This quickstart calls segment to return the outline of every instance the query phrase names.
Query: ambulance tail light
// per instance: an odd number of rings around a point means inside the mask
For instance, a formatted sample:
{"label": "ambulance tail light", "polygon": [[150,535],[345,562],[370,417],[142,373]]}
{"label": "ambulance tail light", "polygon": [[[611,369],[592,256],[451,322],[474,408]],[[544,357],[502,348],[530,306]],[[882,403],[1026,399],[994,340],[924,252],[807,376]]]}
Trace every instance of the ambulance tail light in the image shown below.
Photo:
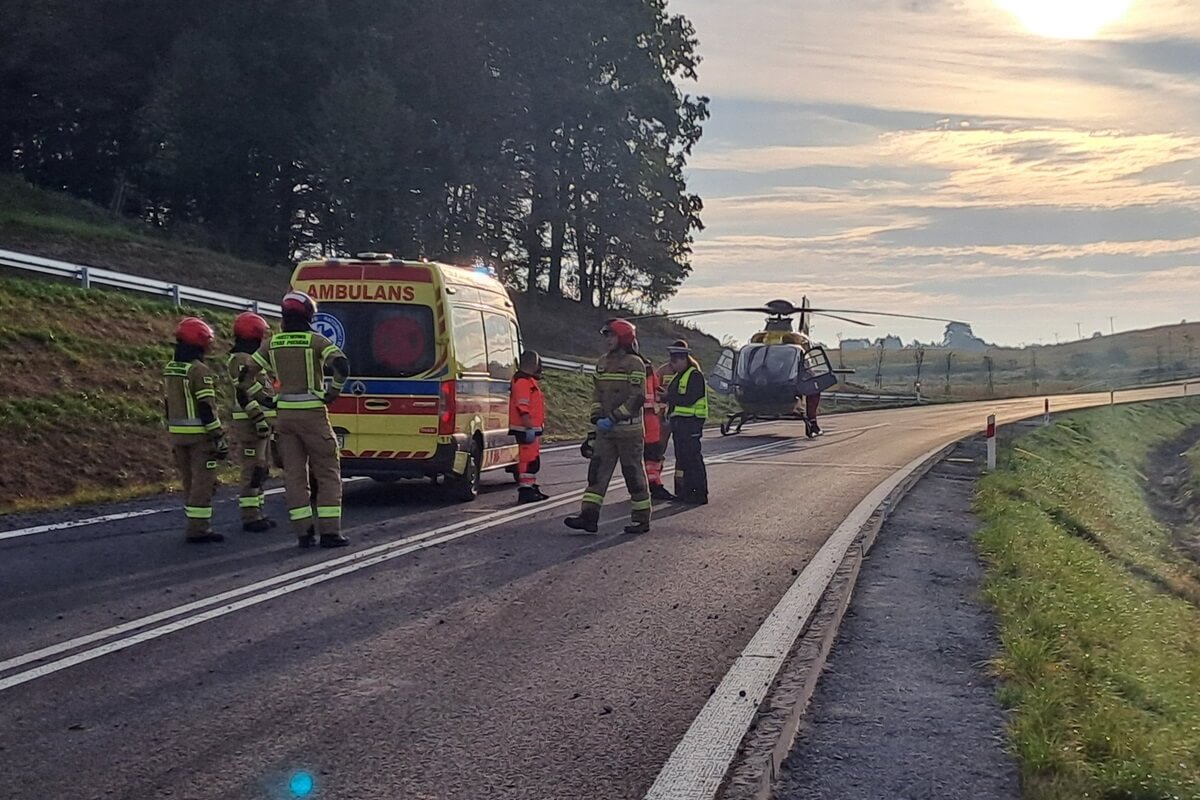
{"label": "ambulance tail light", "polygon": [[453,434],[456,421],[456,381],[445,381],[440,384],[438,434],[444,436]]}

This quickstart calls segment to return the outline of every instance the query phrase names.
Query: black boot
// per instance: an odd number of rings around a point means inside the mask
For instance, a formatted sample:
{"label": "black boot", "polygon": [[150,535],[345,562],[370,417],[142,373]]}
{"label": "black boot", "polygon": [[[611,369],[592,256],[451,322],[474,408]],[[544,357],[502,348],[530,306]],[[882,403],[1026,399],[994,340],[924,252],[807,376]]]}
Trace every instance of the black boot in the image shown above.
{"label": "black boot", "polygon": [[811,420],[811,428],[814,436],[818,436],[822,434],[822,431],[816,419]]}
{"label": "black boot", "polygon": [[534,486],[523,486],[518,488],[518,503],[523,504],[541,502],[549,497],[543,494]]}
{"label": "black boot", "polygon": [[625,534],[643,534],[649,532],[650,528],[650,524],[648,520],[636,520],[625,526],[623,530]]}
{"label": "black boot", "polygon": [[671,501],[675,499],[675,497],[663,484],[659,484],[651,488],[651,499],[663,501]]}
{"label": "black boot", "polygon": [[550,496],[544,493],[541,489],[539,485],[536,484],[532,487],[538,496],[539,500],[545,500],[550,499]]}
{"label": "black boot", "polygon": [[573,530],[594,534],[598,532],[599,508],[589,504],[578,515],[567,517],[564,521],[565,525]]}
{"label": "black boot", "polygon": [[314,528],[310,526],[305,533],[298,536],[298,546],[301,548],[310,548],[316,545],[316,534]]}
{"label": "black boot", "polygon": [[350,545],[349,539],[342,534],[338,533],[336,534],[322,534],[320,537],[320,547],[325,548],[336,548]]}
{"label": "black boot", "polygon": [[244,532],[264,532],[272,529],[276,527],[275,521],[268,518],[259,518],[261,519],[243,523],[242,527]]}

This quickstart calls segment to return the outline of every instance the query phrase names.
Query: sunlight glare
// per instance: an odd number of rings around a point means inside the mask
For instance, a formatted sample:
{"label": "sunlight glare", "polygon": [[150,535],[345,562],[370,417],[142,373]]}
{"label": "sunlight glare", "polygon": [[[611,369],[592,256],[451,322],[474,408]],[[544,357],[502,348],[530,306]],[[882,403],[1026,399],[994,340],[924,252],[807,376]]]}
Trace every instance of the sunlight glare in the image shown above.
{"label": "sunlight glare", "polygon": [[1131,7],[1133,0],[994,0],[996,5],[1015,16],[1029,32],[1046,37],[1068,39],[1087,39],[1096,36],[1102,28],[1123,18]]}

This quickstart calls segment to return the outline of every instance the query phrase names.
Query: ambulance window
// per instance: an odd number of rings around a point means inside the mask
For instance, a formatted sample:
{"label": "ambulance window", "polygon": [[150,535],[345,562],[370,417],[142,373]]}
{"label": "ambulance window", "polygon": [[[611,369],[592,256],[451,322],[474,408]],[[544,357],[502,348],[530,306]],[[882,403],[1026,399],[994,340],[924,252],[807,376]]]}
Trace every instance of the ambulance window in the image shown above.
{"label": "ambulance window", "polygon": [[488,353],[488,369],[490,377],[496,379],[509,380],[513,377],[516,359],[509,320],[506,316],[493,313],[485,313],[485,329]]}
{"label": "ambulance window", "polygon": [[385,305],[374,309],[371,338],[369,374],[393,377],[408,377],[425,372],[433,366],[435,358],[432,309],[426,306],[412,305]]}
{"label": "ambulance window", "polygon": [[461,371],[471,373],[487,373],[487,356],[482,312],[470,308],[453,307],[453,336],[457,360]]}
{"label": "ambulance window", "polygon": [[514,343],[514,351],[518,356],[524,352],[523,343],[516,319],[512,319],[510,321],[512,342]]}

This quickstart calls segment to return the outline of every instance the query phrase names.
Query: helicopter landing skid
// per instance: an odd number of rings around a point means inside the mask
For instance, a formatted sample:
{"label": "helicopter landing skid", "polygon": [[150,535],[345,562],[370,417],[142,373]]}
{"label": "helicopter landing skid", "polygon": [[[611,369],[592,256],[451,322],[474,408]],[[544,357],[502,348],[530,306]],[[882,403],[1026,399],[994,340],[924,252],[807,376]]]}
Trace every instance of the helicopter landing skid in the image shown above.
{"label": "helicopter landing skid", "polygon": [[720,431],[723,436],[729,436],[739,434],[746,423],[758,421],[778,421],[789,420],[802,421],[805,426],[805,438],[813,439],[820,435],[819,429],[814,427],[814,421],[801,413],[794,414],[762,416],[747,413],[743,411],[730,414],[720,426]]}

